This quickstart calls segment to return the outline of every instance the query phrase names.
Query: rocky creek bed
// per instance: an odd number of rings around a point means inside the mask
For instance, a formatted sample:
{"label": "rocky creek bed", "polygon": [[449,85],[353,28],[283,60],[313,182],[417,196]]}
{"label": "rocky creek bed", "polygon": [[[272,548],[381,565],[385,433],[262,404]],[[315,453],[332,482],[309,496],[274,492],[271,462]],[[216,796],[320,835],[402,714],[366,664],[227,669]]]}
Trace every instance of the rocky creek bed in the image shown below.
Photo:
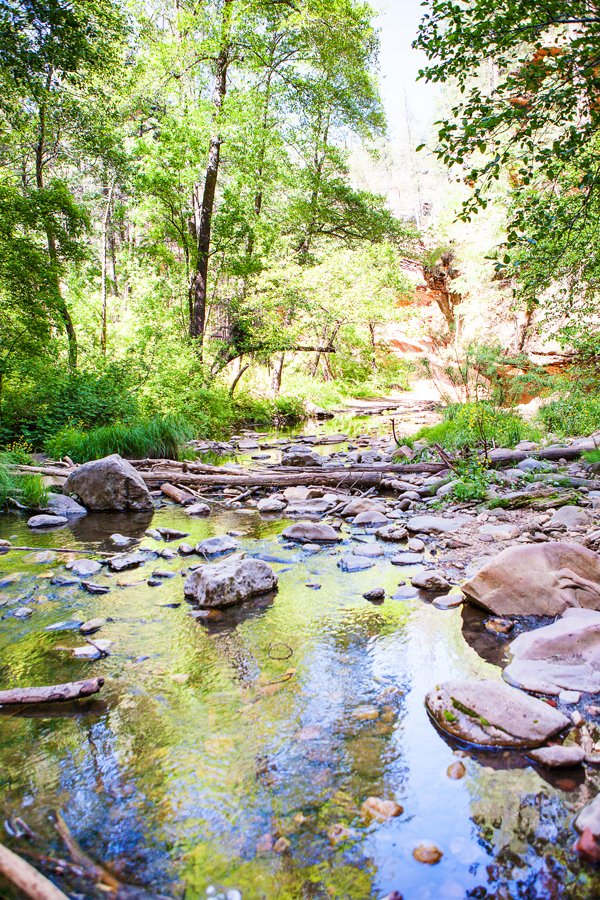
{"label": "rocky creek bed", "polygon": [[[509,643],[517,637],[526,663],[530,660],[532,628],[558,627],[563,655],[574,628],[558,615],[572,604],[594,605],[595,515],[594,479],[576,462],[543,462],[537,508],[491,509],[492,503],[428,510],[438,490],[434,475],[416,473],[364,500],[326,487],[280,499],[276,511],[257,510],[268,490],[237,501],[241,490],[209,496],[208,515],[196,516],[156,494],[152,508],[136,512],[90,512],[49,530],[27,527],[27,513],[0,516],[0,538],[38,551],[10,549],[0,557],[0,689],[104,678],[101,690],[91,698],[58,704],[0,707],[1,820],[5,822],[5,844],[46,872],[71,896],[102,896],[86,879],[42,867],[39,856],[66,856],[50,814],[60,809],[72,834],[90,857],[109,867],[120,881],[177,897],[276,898],[481,898],[594,898],[600,893],[600,877],[588,854],[574,851],[574,817],[581,812],[579,832],[595,834],[600,816],[592,802],[600,793],[600,701],[587,682],[570,692],[542,652],[533,676],[544,677],[544,716],[510,708],[515,723],[521,714],[529,724],[518,746],[502,738],[506,722],[493,719],[506,697],[532,697],[501,681]],[[195,567],[221,566],[232,557],[263,562],[276,578],[276,589],[223,608],[183,592]],[[553,563],[509,562],[509,584],[524,570],[542,607],[535,618],[463,604],[462,585],[469,579],[471,594],[502,601],[502,581],[493,568],[501,553],[540,552]],[[573,617],[586,632],[587,674],[595,672],[593,613]],[[499,485],[498,497],[533,490],[520,469]],[[548,745],[554,760],[566,752],[567,767],[552,768],[535,743]],[[313,443],[310,450],[349,453],[347,445]],[[315,538],[315,527],[333,530],[334,539]],[[492,684],[474,697],[472,687],[483,680]],[[35,836],[21,836],[23,821]],[[312,499],[326,508],[303,508]],[[5,896],[22,896],[6,885]]]}

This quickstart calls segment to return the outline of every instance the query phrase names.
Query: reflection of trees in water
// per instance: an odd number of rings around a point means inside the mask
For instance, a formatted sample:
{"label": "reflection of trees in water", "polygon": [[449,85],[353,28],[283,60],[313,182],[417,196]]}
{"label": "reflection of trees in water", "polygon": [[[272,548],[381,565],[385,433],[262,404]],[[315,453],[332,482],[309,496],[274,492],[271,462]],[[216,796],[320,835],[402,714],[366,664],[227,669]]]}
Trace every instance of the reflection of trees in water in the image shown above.
{"label": "reflection of trees in water", "polygon": [[563,773],[564,786],[572,789],[567,792],[555,793],[537,771],[530,768],[521,770],[500,770],[493,773],[481,769],[470,778],[467,787],[474,797],[470,803],[475,836],[490,858],[489,865],[478,869],[479,886],[466,895],[479,900],[506,900],[511,897],[526,900],[560,900],[567,897],[579,900],[592,900],[600,895],[600,875],[587,864],[581,862],[571,850],[575,837],[570,824],[575,811],[588,802],[600,790],[600,774],[589,773],[584,784],[568,783],[568,772]]}

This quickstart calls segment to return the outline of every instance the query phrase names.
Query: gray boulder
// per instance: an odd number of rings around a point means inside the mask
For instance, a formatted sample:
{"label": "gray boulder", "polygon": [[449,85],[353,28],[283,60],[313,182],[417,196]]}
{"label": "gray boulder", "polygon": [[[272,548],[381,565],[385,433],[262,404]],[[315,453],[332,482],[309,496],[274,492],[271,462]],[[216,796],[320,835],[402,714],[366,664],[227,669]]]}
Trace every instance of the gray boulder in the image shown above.
{"label": "gray boulder", "polygon": [[277,589],[278,579],[273,569],[264,561],[252,558],[235,557],[218,563],[200,566],[188,575],[184,584],[184,594],[194,599],[201,607],[226,607],[244,601],[254,596],[264,594]]}
{"label": "gray boulder", "polygon": [[209,505],[205,503],[196,503],[185,508],[185,511],[188,516],[208,516],[212,513]]}
{"label": "gray boulder", "polygon": [[283,454],[281,462],[283,466],[292,467],[319,467],[324,465],[327,458],[313,451],[300,450],[292,450]]}
{"label": "gray boulder", "polygon": [[481,526],[478,530],[479,535],[489,535],[493,541],[498,542],[509,540],[518,537],[520,534],[520,528],[516,525],[508,522],[503,524],[488,524]]}
{"label": "gray boulder", "polygon": [[461,589],[471,602],[497,615],[535,615],[554,616],[562,614],[568,607],[580,607],[588,609],[600,609],[600,557],[592,551],[577,545],[555,542],[509,547],[483,566]]}
{"label": "gray boulder", "polygon": [[82,516],[87,514],[87,510],[80,504],[70,497],[62,494],[50,493],[46,505],[43,511],[58,516],[64,516],[68,517],[75,516]]}
{"label": "gray boulder", "polygon": [[98,561],[87,559],[81,559],[79,560],[75,560],[69,567],[70,571],[75,575],[83,577],[88,577],[101,571],[102,565]]}
{"label": "gray boulder", "polygon": [[239,545],[238,541],[227,534],[222,536],[217,536],[200,541],[196,546],[195,551],[200,555],[209,558],[232,552],[238,549]]}
{"label": "gray boulder", "polygon": [[280,500],[275,497],[267,497],[259,500],[257,507],[258,511],[262,513],[278,513],[282,511],[286,508],[286,504],[285,500]]}
{"label": "gray boulder", "polygon": [[365,525],[382,525],[388,523],[388,519],[387,516],[380,512],[373,510],[366,511],[359,514],[354,518],[352,524],[356,526]]}
{"label": "gray boulder", "polygon": [[102,459],[83,464],[68,476],[63,488],[65,495],[75,494],[88,510],[133,510],[137,511],[153,509],[152,497],[143,479],[130,463],[117,454],[113,454]]}
{"label": "gray boulder", "polygon": [[427,695],[425,703],[430,714],[441,729],[455,737],[480,746],[519,747],[535,747],[572,725],[571,720],[547,704],[520,691],[496,681],[464,679],[442,683]]}
{"label": "gray boulder", "polygon": [[556,695],[560,694],[563,690],[596,693],[600,692],[600,612],[578,608],[567,609],[560,619],[548,625],[520,635],[508,647],[512,658],[503,675],[511,682],[528,691]]}
{"label": "gray boulder", "polygon": [[31,517],[27,522],[28,527],[33,529],[40,528],[50,528],[64,525],[68,523],[68,519],[64,516],[46,515],[42,514]]}
{"label": "gray boulder", "polygon": [[304,543],[320,543],[324,542],[328,543],[341,541],[341,537],[330,525],[318,523],[304,522],[301,522],[288,526],[283,531],[283,537],[287,539]]}

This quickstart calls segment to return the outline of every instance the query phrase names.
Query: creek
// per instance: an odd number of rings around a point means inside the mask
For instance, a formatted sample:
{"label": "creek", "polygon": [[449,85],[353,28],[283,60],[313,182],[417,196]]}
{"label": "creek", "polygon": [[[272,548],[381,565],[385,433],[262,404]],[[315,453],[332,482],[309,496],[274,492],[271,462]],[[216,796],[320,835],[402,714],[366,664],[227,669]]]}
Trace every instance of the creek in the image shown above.
{"label": "creek", "polygon": [[[574,812],[600,790],[600,776],[590,767],[555,774],[532,765],[522,754],[463,748],[443,737],[429,719],[423,703],[426,692],[448,677],[499,677],[504,660],[501,638],[482,633],[477,615],[466,609],[439,610],[423,597],[392,599],[414,568],[389,563],[397,545],[390,545],[374,567],[357,573],[342,573],[336,561],[367,533],[344,523],[342,545],[308,553],[281,540],[288,519],[216,506],[208,519],[196,519],[168,504],[147,515],[89,514],[58,530],[32,535],[20,514],[0,516],[0,538],[54,552],[50,557],[12,550],[0,558],[0,579],[17,572],[19,579],[0,587],[0,687],[53,684],[102,674],[107,681],[96,699],[51,707],[0,711],[0,821],[20,815],[37,835],[32,848],[65,857],[48,813],[60,807],[73,834],[91,857],[113,868],[121,879],[190,900],[212,897],[287,900],[382,898],[396,890],[407,900],[462,900],[466,898],[591,898],[600,895],[600,877],[572,852]],[[198,620],[184,599],[182,571],[191,558],[156,559],[120,575],[100,574],[93,579],[110,587],[110,593],[91,596],[77,585],[55,586],[50,579],[76,556],[61,553],[61,547],[112,551],[109,536],[118,531],[156,550],[178,547],[143,537],[149,525],[182,529],[192,544],[207,537],[238,531],[241,549],[267,560],[280,576],[276,595]],[[76,627],[47,631],[55,622],[77,623],[97,617],[108,620],[97,636],[114,641],[108,657],[88,662],[58,648],[83,645]],[[403,807],[402,815],[382,822],[364,816],[360,808],[367,797],[393,799]],[[444,854],[435,866],[416,861],[412,852],[421,843],[434,843]],[[375,606],[362,594],[379,585],[386,589],[386,601]],[[446,770],[460,759],[467,769],[463,778],[452,779]],[[146,584],[155,569],[170,573],[155,588]],[[28,619],[13,616],[20,605],[35,610]],[[16,851],[24,843],[3,838]],[[337,844],[338,824],[348,829]]]}

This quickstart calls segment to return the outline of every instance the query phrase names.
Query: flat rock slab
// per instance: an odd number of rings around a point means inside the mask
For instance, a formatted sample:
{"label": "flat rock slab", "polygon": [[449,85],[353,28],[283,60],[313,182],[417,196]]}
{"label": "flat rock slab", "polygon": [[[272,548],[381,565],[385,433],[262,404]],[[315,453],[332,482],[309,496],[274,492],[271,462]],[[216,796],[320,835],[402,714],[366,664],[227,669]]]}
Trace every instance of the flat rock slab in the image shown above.
{"label": "flat rock slab", "polygon": [[352,550],[352,555],[363,557],[370,559],[378,558],[384,556],[385,550],[380,544],[374,543],[363,543],[355,546]]}
{"label": "flat rock slab", "polygon": [[529,691],[557,695],[563,690],[600,693],[600,612],[575,608],[567,610],[559,620],[551,624],[520,635],[509,645],[508,651],[513,657],[503,675],[509,682]]}
{"label": "flat rock slab", "polygon": [[463,592],[471,602],[497,615],[527,615],[554,616],[562,614],[567,608],[576,607],[600,610],[600,555],[580,546],[557,542],[509,547],[483,566],[478,573],[463,585]]}
{"label": "flat rock slab", "polygon": [[63,494],[76,494],[87,509],[96,510],[150,510],[154,508],[151,495],[142,477],[131,464],[116,453],[101,459],[84,464],[69,475],[63,487]]}
{"label": "flat rock slab", "polygon": [[237,558],[201,566],[188,575],[184,584],[184,595],[193,598],[201,607],[223,607],[242,602],[254,596],[263,594],[276,590],[278,585],[278,578],[272,567],[263,561],[253,558]]}
{"label": "flat rock slab", "polygon": [[337,565],[342,571],[351,572],[359,571],[373,567],[375,564],[371,558],[355,555],[347,555],[342,557],[338,560]]}
{"label": "flat rock slab", "polygon": [[202,540],[196,545],[195,550],[199,555],[209,558],[236,551],[239,546],[239,542],[235,539],[228,535],[223,535]]}
{"label": "flat rock slab", "polygon": [[432,533],[451,533],[459,530],[465,523],[472,519],[461,516],[456,516],[452,518],[445,518],[436,516],[422,515],[413,517],[408,521],[407,526],[409,530],[413,532]]}
{"label": "flat rock slab", "polygon": [[98,561],[86,559],[79,560],[75,560],[69,567],[70,571],[75,575],[83,577],[87,577],[95,574],[101,571],[102,565]]}
{"label": "flat rock slab", "polygon": [[138,567],[146,562],[147,558],[141,551],[137,551],[130,554],[121,554],[108,558],[108,565],[111,570],[116,572],[120,572]]}
{"label": "flat rock slab", "polygon": [[282,533],[284,538],[303,543],[339,542],[342,538],[330,525],[317,523],[305,522],[301,522],[289,526],[284,529]]}
{"label": "flat rock slab", "polygon": [[544,747],[531,751],[528,755],[533,761],[547,768],[559,768],[580,765],[583,761],[585,757],[585,752],[583,748],[577,745],[564,746],[558,745],[554,746]]}
{"label": "flat rock slab", "polygon": [[30,518],[27,522],[28,527],[33,529],[40,528],[49,528],[56,527],[68,524],[68,518],[64,516],[49,515],[41,514]]}
{"label": "flat rock slab", "polygon": [[466,679],[445,682],[427,694],[425,703],[430,714],[442,730],[459,739],[481,746],[504,747],[536,747],[573,724],[571,720],[547,704],[522,692],[495,681]]}
{"label": "flat rock slab", "polygon": [[402,553],[397,554],[391,558],[390,562],[394,565],[414,565],[422,563],[424,558],[421,553],[407,551]]}
{"label": "flat rock slab", "polygon": [[352,524],[356,526],[367,525],[383,525],[388,523],[388,519],[385,514],[375,510],[371,510],[360,513],[354,517]]}
{"label": "flat rock slab", "polygon": [[407,530],[403,525],[397,524],[388,524],[377,529],[375,533],[381,540],[389,542],[399,542],[404,540],[407,536]]}

